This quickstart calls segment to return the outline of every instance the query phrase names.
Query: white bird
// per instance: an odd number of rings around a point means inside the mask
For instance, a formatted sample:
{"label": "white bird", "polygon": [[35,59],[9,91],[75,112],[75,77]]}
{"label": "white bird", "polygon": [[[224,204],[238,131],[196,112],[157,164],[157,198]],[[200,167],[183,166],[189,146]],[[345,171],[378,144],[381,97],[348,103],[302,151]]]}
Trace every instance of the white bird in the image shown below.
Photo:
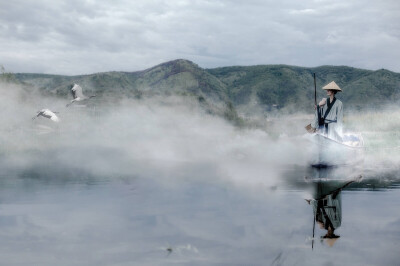
{"label": "white bird", "polygon": [[39,111],[38,111],[36,116],[31,119],[33,120],[40,116],[42,116],[51,120],[55,122],[59,122],[61,120],[57,117],[58,116],[55,114],[59,112],[52,112],[51,110],[47,109],[43,109]]}
{"label": "white bird", "polygon": [[75,102],[77,102],[89,99],[93,97],[97,97],[95,95],[89,96],[90,97],[84,95],[82,91],[82,87],[76,84],[75,83],[71,89],[71,92],[73,96],[74,99],[68,104],[65,106],[67,107],[74,103]]}

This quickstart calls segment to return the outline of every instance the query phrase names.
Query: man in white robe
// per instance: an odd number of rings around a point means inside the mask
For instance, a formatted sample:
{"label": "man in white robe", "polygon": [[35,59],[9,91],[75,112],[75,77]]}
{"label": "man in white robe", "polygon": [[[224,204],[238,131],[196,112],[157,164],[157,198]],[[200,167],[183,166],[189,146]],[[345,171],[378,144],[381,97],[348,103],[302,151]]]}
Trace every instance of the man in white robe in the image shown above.
{"label": "man in white robe", "polygon": [[311,125],[314,131],[317,131],[318,133],[326,135],[327,137],[341,142],[342,140],[343,109],[343,105],[341,101],[336,98],[335,96],[337,92],[342,91],[336,83],[333,81],[322,88],[327,91],[327,95],[330,98],[323,98],[317,106],[313,123]]}

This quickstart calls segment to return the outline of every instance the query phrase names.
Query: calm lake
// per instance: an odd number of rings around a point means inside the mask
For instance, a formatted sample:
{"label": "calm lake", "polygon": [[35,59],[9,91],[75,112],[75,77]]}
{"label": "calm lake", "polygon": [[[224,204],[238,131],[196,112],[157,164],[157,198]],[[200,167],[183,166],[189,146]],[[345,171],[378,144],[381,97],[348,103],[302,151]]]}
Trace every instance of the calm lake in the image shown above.
{"label": "calm lake", "polygon": [[[23,172],[3,171],[0,180],[0,260],[2,265],[364,265],[399,265],[400,221],[400,206],[399,174],[388,171],[377,177],[364,172],[362,180],[345,178],[331,180],[317,176],[319,172],[305,168],[284,169],[280,181],[273,184],[251,184],[222,181],[213,176],[215,171],[204,166],[196,164],[182,167],[182,172],[163,173],[145,176],[96,176],[67,171],[49,172],[39,167]],[[319,200],[329,201],[321,216],[330,217],[335,237],[326,238],[327,231],[320,222],[314,223]]]}
{"label": "calm lake", "polygon": [[19,120],[4,119],[0,134],[0,265],[120,265],[383,265],[400,265],[400,181],[398,129],[379,124],[379,132],[365,133],[367,154],[363,163],[345,168],[314,169],[307,167],[311,154],[304,130],[307,120],[281,119],[269,123],[266,129],[238,129],[223,119],[210,115],[179,102],[170,104],[133,101],[121,107],[103,111],[101,116],[92,116],[79,109],[64,110],[57,125],[46,125],[38,118],[32,121],[30,111],[36,109],[15,105],[14,112],[22,109]]}

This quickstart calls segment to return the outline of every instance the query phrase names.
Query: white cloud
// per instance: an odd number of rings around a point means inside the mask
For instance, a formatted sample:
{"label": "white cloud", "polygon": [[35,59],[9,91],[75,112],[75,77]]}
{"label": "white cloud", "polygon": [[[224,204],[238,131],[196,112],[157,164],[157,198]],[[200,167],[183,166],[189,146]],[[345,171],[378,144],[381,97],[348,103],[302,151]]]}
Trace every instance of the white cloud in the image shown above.
{"label": "white cloud", "polygon": [[311,14],[316,14],[317,12],[317,10],[313,9],[302,9],[300,10],[292,10],[291,9],[290,14],[306,14],[304,15]]}
{"label": "white cloud", "polygon": [[372,2],[367,7],[363,1],[337,1],[333,2],[321,1],[286,1],[282,3],[266,1],[253,1],[245,2],[224,0],[216,1],[115,1],[111,3],[107,1],[42,1],[33,2],[19,1],[0,1],[0,63],[10,70],[16,72],[38,72],[68,74],[77,74],[116,70],[130,71],[141,70],[171,59],[184,58],[194,61],[203,67],[281,63],[305,66],[314,66],[327,64],[351,66],[376,69],[384,67],[396,71],[400,71],[400,53],[397,48],[400,41],[400,32],[398,20],[400,6],[396,1]]}

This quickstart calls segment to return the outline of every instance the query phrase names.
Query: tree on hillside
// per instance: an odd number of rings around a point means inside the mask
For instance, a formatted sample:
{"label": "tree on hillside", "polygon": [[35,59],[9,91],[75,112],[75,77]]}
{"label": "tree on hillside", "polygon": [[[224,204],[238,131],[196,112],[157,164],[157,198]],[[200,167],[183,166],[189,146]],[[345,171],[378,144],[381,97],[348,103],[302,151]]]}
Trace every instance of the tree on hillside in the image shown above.
{"label": "tree on hillside", "polygon": [[13,82],[17,82],[17,80],[14,74],[10,72],[6,72],[6,71],[3,65],[0,65],[0,70],[1,72],[0,77],[0,81],[6,82],[9,83]]}

